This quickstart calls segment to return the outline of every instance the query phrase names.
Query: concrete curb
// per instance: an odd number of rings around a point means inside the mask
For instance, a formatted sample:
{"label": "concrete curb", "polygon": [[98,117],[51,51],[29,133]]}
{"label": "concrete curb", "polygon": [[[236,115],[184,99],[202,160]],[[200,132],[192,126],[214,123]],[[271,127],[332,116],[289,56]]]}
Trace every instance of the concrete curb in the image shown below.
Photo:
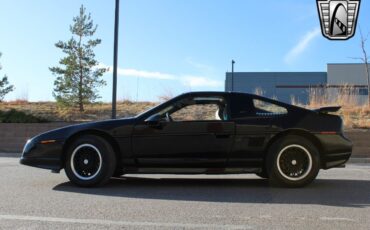
{"label": "concrete curb", "polygon": [[21,157],[21,153],[0,153],[0,157],[4,157],[15,158],[20,158]]}

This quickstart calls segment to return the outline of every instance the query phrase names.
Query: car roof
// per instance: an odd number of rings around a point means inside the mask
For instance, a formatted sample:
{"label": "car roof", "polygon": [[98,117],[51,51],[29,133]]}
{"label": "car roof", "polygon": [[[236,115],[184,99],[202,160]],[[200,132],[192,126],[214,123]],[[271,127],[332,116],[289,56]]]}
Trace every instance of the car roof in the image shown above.
{"label": "car roof", "polygon": [[234,92],[226,91],[228,92],[222,91],[195,91],[191,92],[187,92],[180,95],[181,96],[205,96],[210,95],[208,96],[219,95],[224,95],[237,94],[241,94],[249,96],[257,96],[259,95],[255,95],[243,92]]}
{"label": "car roof", "polygon": [[293,110],[300,111],[311,111],[304,108],[292,105],[276,100],[257,95],[241,92],[236,92],[214,91],[195,91],[193,92],[187,92],[179,95],[155,107],[139,115],[138,118],[140,119],[148,114],[151,115],[156,111],[167,106],[177,100],[181,100],[182,98],[189,97],[195,97],[200,96],[198,97],[211,96],[217,96],[236,95],[244,95],[250,97],[251,99],[254,98],[258,99],[259,98],[284,107],[291,111]]}
{"label": "car roof", "polygon": [[235,95],[243,95],[258,99],[258,98],[283,106],[287,108],[294,109],[303,110],[307,111],[309,110],[298,106],[293,105],[277,100],[262,96],[259,95],[242,92],[218,91],[193,91],[195,92],[190,92],[184,93],[178,96],[178,97],[195,96],[216,96]]}

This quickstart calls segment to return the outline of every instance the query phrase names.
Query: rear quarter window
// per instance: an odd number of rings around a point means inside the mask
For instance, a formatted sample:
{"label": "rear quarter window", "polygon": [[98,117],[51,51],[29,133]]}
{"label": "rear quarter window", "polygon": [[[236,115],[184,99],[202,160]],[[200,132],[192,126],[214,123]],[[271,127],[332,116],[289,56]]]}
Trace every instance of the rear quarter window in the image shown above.
{"label": "rear quarter window", "polygon": [[253,106],[254,104],[256,114],[254,115],[261,116],[273,116],[284,115],[288,113],[288,110],[284,107],[273,103],[258,99],[253,99]]}

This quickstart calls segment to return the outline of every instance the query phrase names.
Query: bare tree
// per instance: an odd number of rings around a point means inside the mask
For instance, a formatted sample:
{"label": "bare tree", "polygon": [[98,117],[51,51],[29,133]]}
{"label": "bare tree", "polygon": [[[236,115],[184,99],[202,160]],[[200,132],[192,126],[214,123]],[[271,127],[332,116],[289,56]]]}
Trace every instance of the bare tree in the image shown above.
{"label": "bare tree", "polygon": [[365,67],[365,71],[367,83],[368,93],[368,105],[370,108],[370,80],[369,63],[369,57],[367,54],[366,47],[366,43],[369,38],[370,33],[368,33],[365,37],[360,27],[360,31],[361,39],[360,44],[362,52],[363,57],[353,58],[354,59],[360,60],[364,63]]}
{"label": "bare tree", "polygon": [[159,96],[158,94],[158,98],[160,102],[164,102],[169,100],[173,98],[174,98],[174,94],[171,89],[167,88],[165,89],[164,89],[162,93]]}

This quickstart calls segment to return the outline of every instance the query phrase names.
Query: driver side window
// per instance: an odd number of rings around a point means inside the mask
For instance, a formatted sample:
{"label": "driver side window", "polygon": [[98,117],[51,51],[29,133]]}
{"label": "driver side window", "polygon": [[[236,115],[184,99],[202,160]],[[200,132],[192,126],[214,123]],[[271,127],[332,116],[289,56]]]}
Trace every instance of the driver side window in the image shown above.
{"label": "driver side window", "polygon": [[179,122],[184,121],[201,121],[224,120],[228,120],[228,115],[227,104],[225,98],[218,96],[213,97],[192,97],[186,98],[176,102],[168,107],[156,114],[163,119],[168,122],[175,121]]}
{"label": "driver side window", "polygon": [[195,105],[190,105],[186,106],[175,112],[171,114],[173,121],[200,121],[215,120],[219,120],[218,116],[217,116],[219,108],[219,106],[215,104],[193,104]]}

